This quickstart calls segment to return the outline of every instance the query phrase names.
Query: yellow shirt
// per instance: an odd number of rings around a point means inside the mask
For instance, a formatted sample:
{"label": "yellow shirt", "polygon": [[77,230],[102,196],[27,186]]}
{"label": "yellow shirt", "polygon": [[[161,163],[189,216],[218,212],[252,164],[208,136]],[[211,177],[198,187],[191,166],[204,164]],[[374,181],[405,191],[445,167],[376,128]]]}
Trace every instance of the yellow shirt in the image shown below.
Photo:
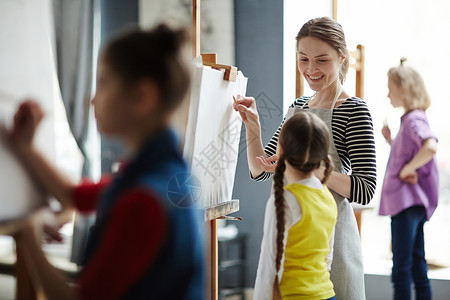
{"label": "yellow shirt", "polygon": [[284,269],[280,284],[280,288],[284,299],[328,299],[335,295],[325,259],[330,250],[329,247],[329,242],[332,236],[337,216],[337,207],[334,198],[325,186],[321,189],[314,188],[301,184],[296,183],[285,186],[285,189],[291,192],[296,196],[302,211],[302,217],[299,222],[294,225],[289,229],[285,251]]}

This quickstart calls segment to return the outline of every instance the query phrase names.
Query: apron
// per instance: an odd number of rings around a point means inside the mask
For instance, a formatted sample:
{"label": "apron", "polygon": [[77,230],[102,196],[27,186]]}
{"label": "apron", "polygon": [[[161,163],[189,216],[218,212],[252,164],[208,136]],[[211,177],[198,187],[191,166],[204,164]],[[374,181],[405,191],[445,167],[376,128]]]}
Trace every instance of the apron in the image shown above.
{"label": "apron", "polygon": [[[330,189],[330,190],[336,202],[338,210],[337,222],[335,228],[335,235],[332,264],[330,273],[336,295],[336,300],[365,300],[364,271],[363,272],[362,251],[360,241],[360,237],[357,229],[357,225],[353,210],[347,199]],[[333,162],[334,170],[345,175],[346,173],[342,165],[336,149],[332,132],[332,114],[337,100],[343,89],[341,85],[338,88],[337,93],[332,103],[331,109],[313,109],[309,108],[309,112],[314,114],[324,121],[328,128],[330,133],[330,145],[329,154]],[[296,113],[304,110],[306,103],[300,108],[289,108],[288,112],[286,116],[286,120],[291,117]]]}

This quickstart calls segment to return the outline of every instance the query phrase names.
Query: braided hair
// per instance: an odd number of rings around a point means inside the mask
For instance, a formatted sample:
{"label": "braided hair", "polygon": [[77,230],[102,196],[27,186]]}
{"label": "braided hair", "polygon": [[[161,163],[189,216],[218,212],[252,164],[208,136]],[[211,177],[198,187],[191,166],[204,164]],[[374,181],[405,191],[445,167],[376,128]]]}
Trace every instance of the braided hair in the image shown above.
{"label": "braided hair", "polygon": [[283,150],[278,160],[274,176],[274,187],[275,205],[277,234],[276,239],[276,256],[275,260],[276,274],[273,286],[273,299],[282,299],[279,283],[278,271],[280,270],[282,256],[284,251],[283,246],[285,227],[285,216],[284,181],[284,174],[287,162],[297,170],[306,174],[319,168],[324,165],[324,175],[321,181],[322,183],[326,182],[333,168],[332,163],[328,154],[330,139],[330,135],[327,127],[323,121],[315,115],[309,112],[299,112],[285,122],[279,136],[279,146]]}

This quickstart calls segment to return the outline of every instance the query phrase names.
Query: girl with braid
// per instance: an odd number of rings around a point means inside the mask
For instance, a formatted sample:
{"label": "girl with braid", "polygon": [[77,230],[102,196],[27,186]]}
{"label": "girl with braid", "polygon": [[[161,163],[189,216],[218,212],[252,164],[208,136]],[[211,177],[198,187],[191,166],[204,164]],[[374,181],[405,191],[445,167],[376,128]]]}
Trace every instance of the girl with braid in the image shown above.
{"label": "girl with braid", "polygon": [[325,123],[317,116],[309,112],[301,112],[293,116],[285,122],[279,137],[278,161],[274,176],[274,195],[269,198],[266,207],[263,237],[255,287],[254,299],[307,299],[312,300],[335,299],[335,294],[329,272],[331,264],[334,230],[337,217],[337,205],[331,193],[324,184],[327,180],[333,168],[332,163],[328,154],[330,142],[329,132]]}

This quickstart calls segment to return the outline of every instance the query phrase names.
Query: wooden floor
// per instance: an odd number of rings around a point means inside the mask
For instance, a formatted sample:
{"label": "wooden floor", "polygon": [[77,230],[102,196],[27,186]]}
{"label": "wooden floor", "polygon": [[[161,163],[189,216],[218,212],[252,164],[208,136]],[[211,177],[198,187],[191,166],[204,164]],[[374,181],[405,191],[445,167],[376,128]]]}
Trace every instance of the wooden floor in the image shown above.
{"label": "wooden floor", "polygon": [[[389,276],[373,275],[365,274],[366,286],[366,290],[367,300],[387,300],[392,299],[392,291]],[[446,300],[450,299],[450,281],[446,280],[442,280],[432,279],[431,281],[433,293],[433,300]],[[15,281],[13,277],[4,275],[0,275],[0,300],[13,300],[15,292],[14,290],[15,286]],[[248,300],[252,299],[253,292],[249,288],[246,294],[246,299]],[[240,297],[229,297],[225,300],[240,300]]]}
{"label": "wooden floor", "polygon": [[[384,257],[388,254],[383,254],[377,263],[378,269],[369,264],[366,268],[375,271],[380,271],[377,273],[365,275],[367,300],[387,300],[392,299],[392,290],[389,276],[391,264],[389,259]],[[431,279],[434,300],[446,300],[450,299],[450,280],[443,280],[441,278],[450,279],[450,268],[438,268],[430,266],[429,275]],[[0,300],[13,300],[15,293],[15,281],[12,276],[0,274]],[[62,261],[56,263],[66,269],[70,269],[74,267],[66,259],[65,266],[62,258],[66,256],[69,250],[68,245],[51,245],[46,247],[46,252],[51,254]],[[15,260],[10,256],[14,250],[11,240],[5,237],[0,237],[0,260],[4,260],[11,262]],[[372,257],[376,256],[376,253],[367,253],[369,249],[375,249],[369,240],[363,241],[364,251]],[[246,299],[252,299],[253,290],[249,288],[246,293]],[[376,232],[366,235],[376,239],[374,235],[384,231],[377,228]],[[225,300],[239,300],[239,297],[229,297]],[[363,230],[373,230],[373,227],[363,226]],[[365,260],[369,260],[366,256]]]}

